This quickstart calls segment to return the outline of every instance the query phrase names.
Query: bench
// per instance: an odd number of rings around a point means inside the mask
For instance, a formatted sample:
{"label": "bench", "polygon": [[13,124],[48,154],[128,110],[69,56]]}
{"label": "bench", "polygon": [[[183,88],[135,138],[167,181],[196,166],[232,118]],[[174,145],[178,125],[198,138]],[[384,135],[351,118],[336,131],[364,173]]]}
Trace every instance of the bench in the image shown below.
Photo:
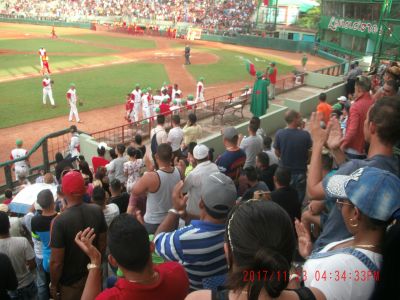
{"label": "bench", "polygon": [[223,123],[223,119],[224,115],[226,112],[230,112],[234,114],[238,111],[240,111],[242,120],[244,118],[243,111],[244,108],[249,98],[249,95],[243,95],[234,99],[229,102],[225,102],[219,103],[219,104],[215,109],[213,113],[214,115],[213,121],[215,121],[216,116],[219,115],[221,116],[221,124]]}

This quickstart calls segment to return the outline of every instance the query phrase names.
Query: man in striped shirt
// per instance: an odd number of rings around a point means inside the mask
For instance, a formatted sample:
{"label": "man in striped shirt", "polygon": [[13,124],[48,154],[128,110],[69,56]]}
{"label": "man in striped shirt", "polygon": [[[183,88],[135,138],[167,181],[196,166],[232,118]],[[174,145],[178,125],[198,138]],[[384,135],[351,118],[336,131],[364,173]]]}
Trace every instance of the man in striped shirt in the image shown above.
{"label": "man in striped shirt", "polygon": [[232,180],[228,177],[220,172],[215,172],[204,178],[202,185],[199,205],[200,211],[200,220],[194,220],[186,227],[176,230],[180,218],[186,219],[186,207],[187,197],[182,194],[183,183],[181,180],[175,187],[173,193],[173,208],[168,211],[168,214],[157,230],[155,237],[156,253],[167,260],[176,261],[183,265],[188,275],[191,290],[196,290],[204,288],[203,284],[205,280],[215,279],[223,277],[227,272],[227,265],[224,253],[224,245],[225,223],[226,219],[231,208],[234,206],[237,196],[236,188]]}

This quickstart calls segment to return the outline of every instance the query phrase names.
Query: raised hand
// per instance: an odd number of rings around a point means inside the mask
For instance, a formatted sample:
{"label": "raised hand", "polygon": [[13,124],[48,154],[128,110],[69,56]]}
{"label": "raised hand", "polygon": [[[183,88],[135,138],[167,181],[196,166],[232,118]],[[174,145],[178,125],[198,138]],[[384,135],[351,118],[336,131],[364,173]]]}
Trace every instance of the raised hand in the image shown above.
{"label": "raised hand", "polygon": [[311,238],[309,233],[301,222],[297,219],[295,221],[295,227],[298,238],[298,242],[299,254],[303,257],[305,258],[311,254],[312,249],[312,245]]}
{"label": "raised hand", "polygon": [[95,239],[96,235],[93,228],[87,227],[83,232],[81,231],[78,232],[75,238],[75,242],[79,247],[90,259],[92,263],[99,265],[101,264],[101,255],[97,248],[93,245],[93,240]]}
{"label": "raised hand", "polygon": [[343,140],[342,131],[338,119],[334,117],[332,117],[329,124],[329,136],[327,141],[327,145],[330,150],[335,150],[339,149]]}
{"label": "raised hand", "polygon": [[321,121],[320,113],[313,112],[311,115],[310,120],[310,133],[314,144],[320,144],[324,145],[328,139],[328,135],[329,131],[326,129],[321,128],[321,124],[320,119]]}

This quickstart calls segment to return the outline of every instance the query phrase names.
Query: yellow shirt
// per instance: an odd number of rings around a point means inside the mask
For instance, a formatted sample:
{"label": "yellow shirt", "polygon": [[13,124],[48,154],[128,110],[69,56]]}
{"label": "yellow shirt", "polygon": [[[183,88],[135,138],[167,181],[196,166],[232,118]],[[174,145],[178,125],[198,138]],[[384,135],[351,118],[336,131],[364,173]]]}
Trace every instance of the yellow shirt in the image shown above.
{"label": "yellow shirt", "polygon": [[184,144],[187,145],[192,142],[197,142],[197,140],[201,137],[202,133],[202,129],[201,126],[196,124],[197,125],[191,126],[185,125],[184,129],[183,127],[184,137]]}

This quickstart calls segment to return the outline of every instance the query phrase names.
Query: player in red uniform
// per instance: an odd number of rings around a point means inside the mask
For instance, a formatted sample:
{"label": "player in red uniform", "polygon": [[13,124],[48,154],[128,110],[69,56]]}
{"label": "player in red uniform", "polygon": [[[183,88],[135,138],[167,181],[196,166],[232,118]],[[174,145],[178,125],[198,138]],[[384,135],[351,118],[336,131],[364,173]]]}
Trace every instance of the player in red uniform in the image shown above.
{"label": "player in red uniform", "polygon": [[51,37],[52,39],[56,39],[57,37],[54,26],[53,25],[51,33]]}
{"label": "player in red uniform", "polygon": [[43,76],[46,72],[47,70],[47,74],[51,74],[51,72],[49,68],[48,58],[47,54],[42,56],[42,62],[43,66],[42,67],[41,73]]}

